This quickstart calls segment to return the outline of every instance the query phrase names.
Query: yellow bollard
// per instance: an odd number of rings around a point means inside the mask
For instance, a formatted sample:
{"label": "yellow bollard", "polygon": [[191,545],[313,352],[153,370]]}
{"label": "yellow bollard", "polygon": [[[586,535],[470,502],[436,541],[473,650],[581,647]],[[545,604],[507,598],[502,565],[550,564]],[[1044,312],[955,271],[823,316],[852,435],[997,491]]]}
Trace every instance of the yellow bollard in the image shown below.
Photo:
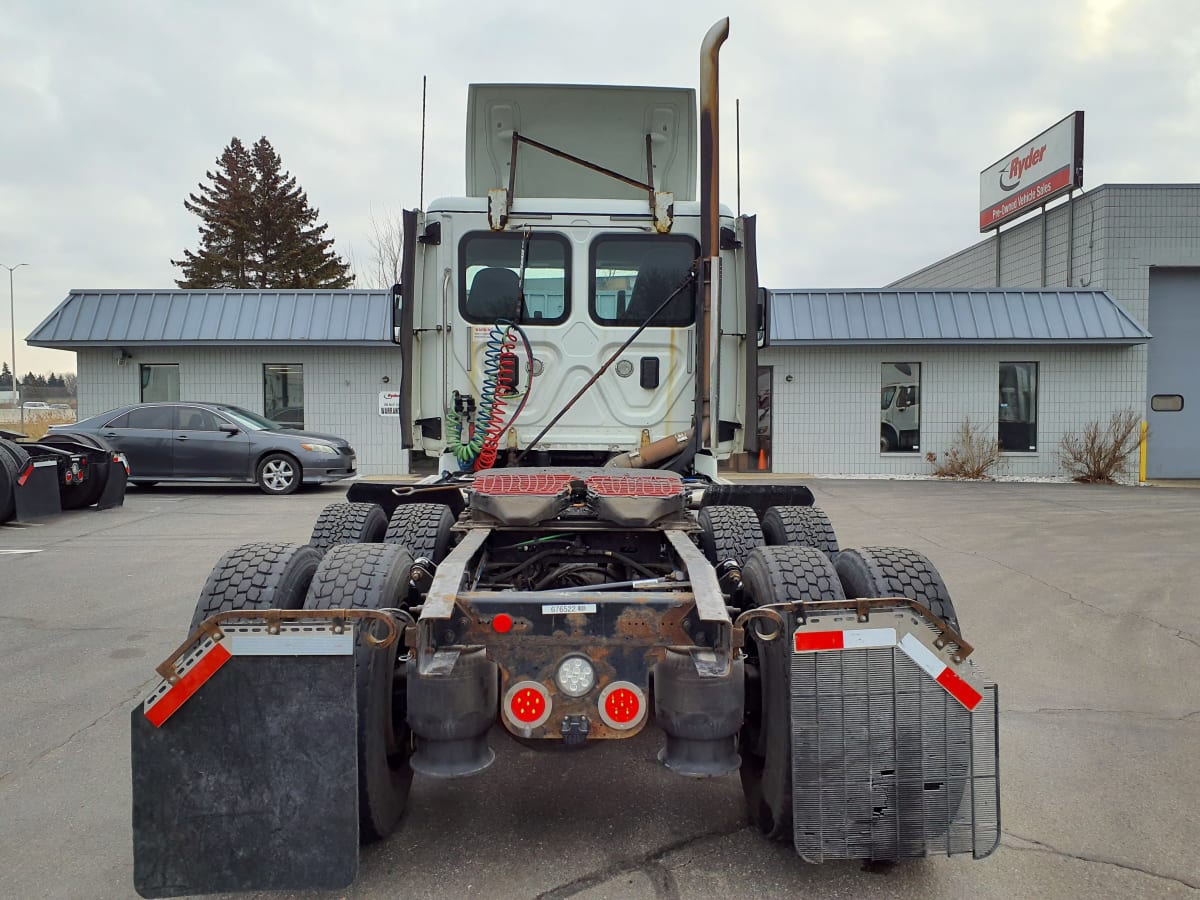
{"label": "yellow bollard", "polygon": [[1147,479],[1146,474],[1147,452],[1147,443],[1148,423],[1143,419],[1140,427],[1139,450],[1139,483],[1145,483]]}

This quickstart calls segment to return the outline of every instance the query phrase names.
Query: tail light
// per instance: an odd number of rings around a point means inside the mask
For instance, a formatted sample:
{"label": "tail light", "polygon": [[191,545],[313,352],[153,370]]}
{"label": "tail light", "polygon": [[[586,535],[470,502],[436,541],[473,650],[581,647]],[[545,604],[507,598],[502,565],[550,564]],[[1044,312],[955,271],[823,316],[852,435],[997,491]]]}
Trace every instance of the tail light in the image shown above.
{"label": "tail light", "polygon": [[541,726],[549,718],[552,708],[552,701],[544,686],[535,681],[521,681],[512,685],[505,694],[504,703],[505,714],[513,724],[524,729],[532,729]]}
{"label": "tail light", "polygon": [[643,691],[631,682],[617,681],[609,684],[600,694],[598,705],[599,715],[606,725],[616,730],[629,730],[639,725],[646,715],[646,700]]}

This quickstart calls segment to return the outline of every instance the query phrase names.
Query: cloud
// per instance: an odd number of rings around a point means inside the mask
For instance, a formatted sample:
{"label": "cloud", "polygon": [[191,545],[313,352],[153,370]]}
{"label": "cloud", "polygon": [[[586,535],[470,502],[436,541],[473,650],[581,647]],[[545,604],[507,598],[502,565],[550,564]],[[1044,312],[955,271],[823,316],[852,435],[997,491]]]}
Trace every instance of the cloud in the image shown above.
{"label": "cloud", "polygon": [[[599,7],[546,2],[437,4],[362,0],[340,3],[114,0],[72,6],[70,14],[38,0],[10,0],[0,23],[0,263],[30,262],[15,275],[18,335],[25,336],[74,287],[161,287],[174,282],[169,260],[195,244],[197,222],[181,205],[234,134],[249,142],[266,134],[327,222],[341,252],[365,256],[372,217],[418,203],[421,76],[429,76],[424,199],[462,193],[466,86],[473,81],[695,85],[700,40],[711,23],[732,9],[731,34],[721,56],[723,200],[735,206],[734,103],[741,98],[743,210],[758,212],[763,283],[776,287],[863,286],[886,283],[977,241],[978,171],[1075,108],[1087,110],[1086,183],[1200,180],[1200,27],[1189,0],[952,4],[931,0],[855,2],[650,3],[613,0]],[[65,368],[73,355],[18,347],[20,367]],[[0,315],[0,357],[7,353],[7,315]]]}

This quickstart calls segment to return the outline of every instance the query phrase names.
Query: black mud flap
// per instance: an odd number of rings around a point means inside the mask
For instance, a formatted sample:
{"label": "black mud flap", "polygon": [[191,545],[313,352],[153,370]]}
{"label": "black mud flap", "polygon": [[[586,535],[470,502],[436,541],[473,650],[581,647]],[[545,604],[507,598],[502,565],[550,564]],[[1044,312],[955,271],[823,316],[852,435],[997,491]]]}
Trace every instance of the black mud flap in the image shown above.
{"label": "black mud flap", "polygon": [[356,876],[359,837],[354,656],[234,656],[230,658],[158,728],[149,720],[141,703],[132,712],[132,755],[134,886],[146,898],[225,892],[271,890],[336,890],[348,886]]}
{"label": "black mud flap", "polygon": [[31,459],[14,484],[15,518],[17,522],[28,522],[57,515],[62,512],[57,463],[54,458],[47,459]]}
{"label": "black mud flap", "polygon": [[104,464],[107,468],[107,480],[96,505],[97,510],[111,509],[123,505],[126,493],[128,469],[124,455],[119,453],[104,453]]}

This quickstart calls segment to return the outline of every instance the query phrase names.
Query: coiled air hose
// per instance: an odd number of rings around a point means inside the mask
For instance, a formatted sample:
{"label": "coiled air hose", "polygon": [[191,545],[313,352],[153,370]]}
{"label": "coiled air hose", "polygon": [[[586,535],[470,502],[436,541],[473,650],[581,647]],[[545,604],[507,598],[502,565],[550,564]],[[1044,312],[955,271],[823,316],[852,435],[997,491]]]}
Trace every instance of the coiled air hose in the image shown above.
{"label": "coiled air hose", "polygon": [[449,409],[445,414],[449,435],[449,447],[463,471],[491,468],[497,456],[500,440],[520,415],[528,399],[530,388],[526,389],[519,404],[508,422],[504,424],[504,414],[508,398],[512,396],[517,377],[517,365],[513,351],[516,345],[516,337],[520,337],[525,349],[531,381],[533,358],[532,349],[527,336],[520,325],[501,318],[492,327],[487,338],[483,364],[484,377],[475,418],[468,441],[464,442],[462,432],[463,423],[456,409]]}

